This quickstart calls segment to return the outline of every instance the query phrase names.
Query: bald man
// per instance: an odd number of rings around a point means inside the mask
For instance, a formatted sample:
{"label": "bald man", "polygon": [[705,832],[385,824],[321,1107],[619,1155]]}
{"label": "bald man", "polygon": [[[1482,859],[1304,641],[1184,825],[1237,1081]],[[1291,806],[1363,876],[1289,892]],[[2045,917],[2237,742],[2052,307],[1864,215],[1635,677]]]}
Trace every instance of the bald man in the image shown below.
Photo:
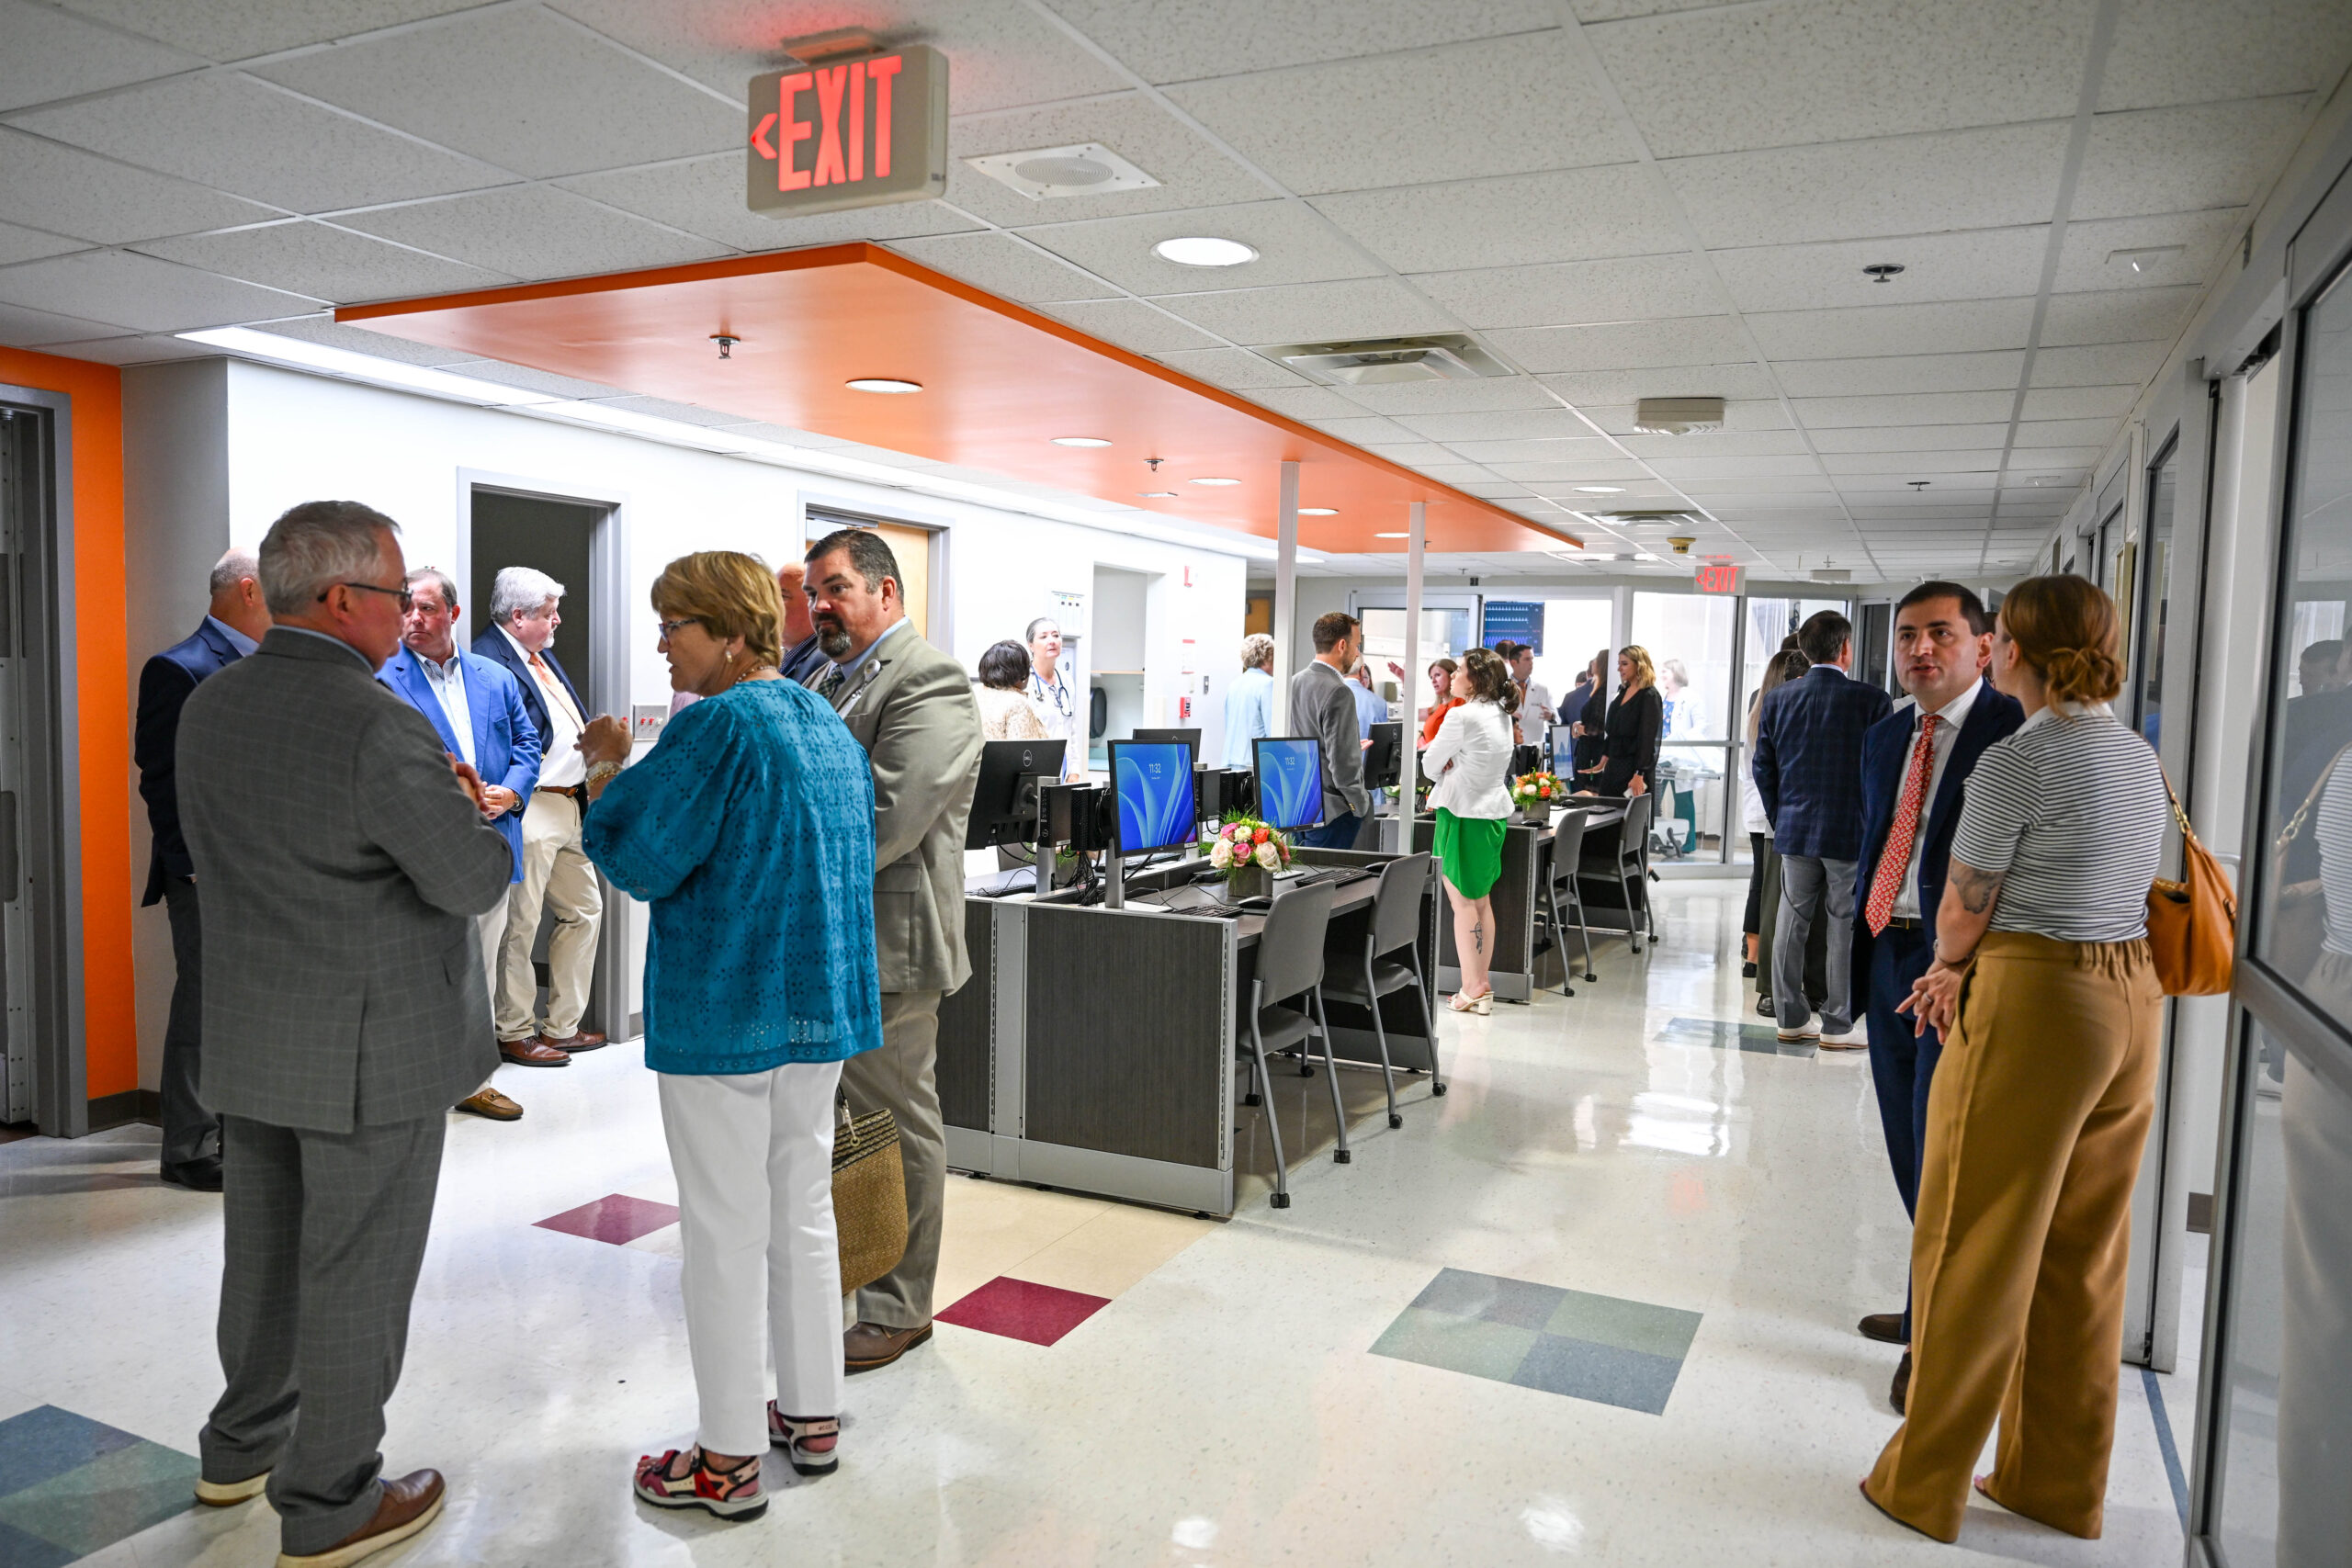
{"label": "bald man", "polygon": [[786,614],[780,640],[786,649],[780,671],[785,679],[805,685],[807,678],[830,662],[820,648],[805,589],[806,564],[796,559],[777,568],[776,575]]}

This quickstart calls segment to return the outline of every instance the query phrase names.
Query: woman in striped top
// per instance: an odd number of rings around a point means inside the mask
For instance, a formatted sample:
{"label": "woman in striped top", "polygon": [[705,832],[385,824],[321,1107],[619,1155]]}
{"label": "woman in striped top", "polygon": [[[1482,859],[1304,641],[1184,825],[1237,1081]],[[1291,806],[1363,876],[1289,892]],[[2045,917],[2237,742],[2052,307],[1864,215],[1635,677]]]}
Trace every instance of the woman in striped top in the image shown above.
{"label": "woman in striped top", "polygon": [[2153,1111],[2162,998],[2146,939],[2145,899],[2161,863],[2169,809],[2156,756],[2108,706],[2121,686],[2116,610],[2105,592],[2077,576],[2041,576],[2017,585],[2001,604],[1992,651],[1992,680],[2026,708],[2024,727],[1985,750],[1967,783],[1939,916],[1935,962],[1904,1008],[1946,1041],[1930,1099],[1912,1259],[1915,1302],[1909,1413],[1863,1485],[1865,1497],[1898,1520],[1948,1543],[1959,1535],[1971,1469],[1998,1416],[1997,1464],[1977,1489],[2012,1511],[2086,1539],[2099,1536],[2116,1404],[2132,1196]]}

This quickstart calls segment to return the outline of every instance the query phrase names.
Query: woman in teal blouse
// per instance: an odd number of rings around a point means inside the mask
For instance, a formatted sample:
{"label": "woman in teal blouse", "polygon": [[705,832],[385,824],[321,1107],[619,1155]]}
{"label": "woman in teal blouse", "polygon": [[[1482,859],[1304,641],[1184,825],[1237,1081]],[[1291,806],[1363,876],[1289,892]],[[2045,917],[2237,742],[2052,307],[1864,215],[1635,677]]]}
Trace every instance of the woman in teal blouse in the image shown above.
{"label": "woman in teal blouse", "polygon": [[[630,741],[618,719],[599,717],[579,742],[589,765],[584,850],[612,881],[651,907],[644,979],[645,1055],[655,1074],[680,1197],[684,1309],[701,1410],[697,1444],[639,1461],[633,1489],[643,1501],[742,1520],[764,1511],[760,1459],[772,1443],[805,1475],[833,1470],[842,1388],[838,1253],[830,1179],[840,1062],[881,1043],[872,904],[874,801],[866,756],[824,701],[778,676],[782,606],[774,575],[755,557],[709,551],[672,561],[651,590],[673,689],[701,698],[673,716],[654,748],[624,772]],[[773,1343],[778,1398],[761,1406],[767,1345]]]}

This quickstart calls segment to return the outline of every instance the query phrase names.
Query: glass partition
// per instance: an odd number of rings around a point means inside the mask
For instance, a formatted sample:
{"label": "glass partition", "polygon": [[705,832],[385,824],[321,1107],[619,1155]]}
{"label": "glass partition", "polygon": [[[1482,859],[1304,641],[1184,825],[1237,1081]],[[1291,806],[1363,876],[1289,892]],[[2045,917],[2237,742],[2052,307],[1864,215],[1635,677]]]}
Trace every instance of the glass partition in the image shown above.
{"label": "glass partition", "polygon": [[2171,581],[2170,558],[2177,473],[2177,443],[2168,446],[2150,472],[2143,566],[2144,602],[2139,619],[2140,642],[2133,660],[2134,721],[2151,746],[2160,746],[2161,703]]}
{"label": "glass partition", "polygon": [[1737,601],[1729,597],[1636,592],[1633,596],[1631,639],[1651,654],[1665,710],[1664,743],[1660,754],[1660,801],[1657,813],[1661,846],[1670,858],[1722,858],[1725,849],[1727,813],[1737,802],[1734,771],[1737,739],[1732,724]]}

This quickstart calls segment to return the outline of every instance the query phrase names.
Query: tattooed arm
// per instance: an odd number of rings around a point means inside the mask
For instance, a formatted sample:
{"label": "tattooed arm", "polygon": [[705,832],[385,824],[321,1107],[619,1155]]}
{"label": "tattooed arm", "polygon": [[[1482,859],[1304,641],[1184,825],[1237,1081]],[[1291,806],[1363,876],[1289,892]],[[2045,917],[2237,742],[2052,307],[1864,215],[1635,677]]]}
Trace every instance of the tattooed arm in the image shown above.
{"label": "tattooed arm", "polygon": [[1962,982],[1978,943],[1987,928],[2004,880],[2004,874],[1984,872],[1955,858],[1949,863],[1947,885],[1938,910],[1936,961],[1898,1010],[1914,1015],[1919,1034],[1932,1029],[1941,1035],[1948,1034],[1956,1013]]}

